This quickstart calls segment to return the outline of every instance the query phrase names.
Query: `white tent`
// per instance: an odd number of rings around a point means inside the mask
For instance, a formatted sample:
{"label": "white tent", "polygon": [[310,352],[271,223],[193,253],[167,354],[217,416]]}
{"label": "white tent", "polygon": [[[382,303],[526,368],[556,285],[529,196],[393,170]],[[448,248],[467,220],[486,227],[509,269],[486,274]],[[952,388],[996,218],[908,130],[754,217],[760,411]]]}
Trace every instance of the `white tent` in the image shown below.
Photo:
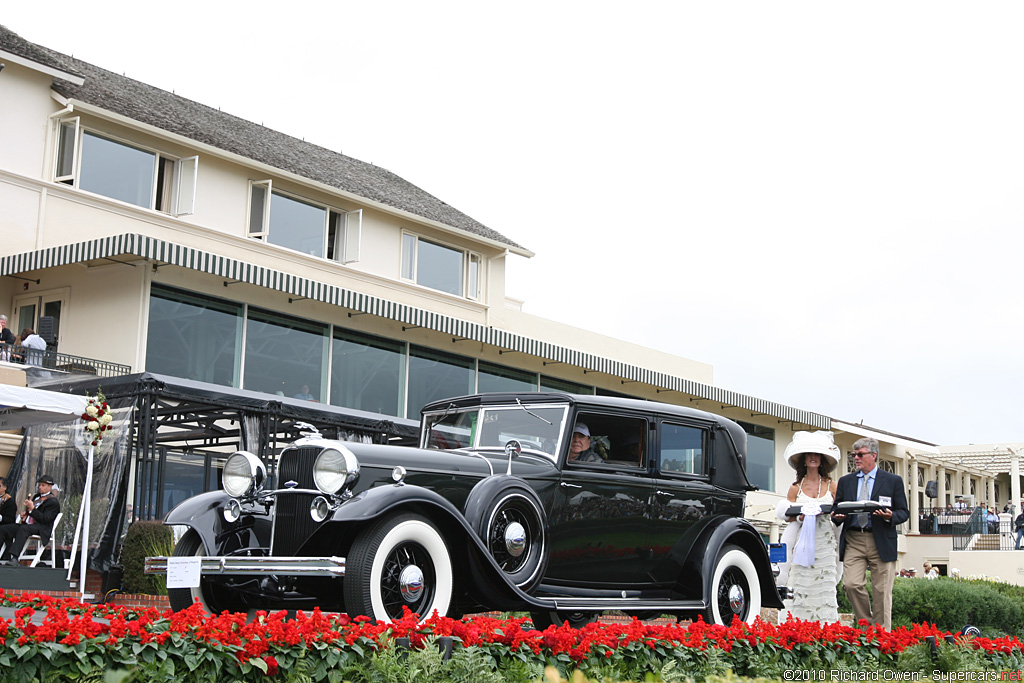
{"label": "white tent", "polygon": [[68,420],[78,418],[85,412],[88,401],[85,397],[38,389],[0,384],[0,430],[18,429],[31,425]]}

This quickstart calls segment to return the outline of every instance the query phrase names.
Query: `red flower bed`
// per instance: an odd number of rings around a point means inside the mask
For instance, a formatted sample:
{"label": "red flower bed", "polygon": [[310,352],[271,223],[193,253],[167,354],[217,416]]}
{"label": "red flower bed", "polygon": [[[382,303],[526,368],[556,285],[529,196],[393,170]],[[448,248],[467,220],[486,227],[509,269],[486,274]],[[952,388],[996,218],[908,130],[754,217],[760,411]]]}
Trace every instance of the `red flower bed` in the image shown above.
{"label": "red flower bed", "polygon": [[[285,612],[259,613],[251,620],[238,613],[207,614],[199,604],[177,613],[152,609],[134,611],[124,606],[83,604],[73,600],[31,595],[9,598],[0,590],[1,604],[17,607],[13,621],[0,619],[0,667],[18,666],[30,678],[58,672],[84,674],[92,667],[117,668],[149,667],[150,672],[187,680],[187,675],[236,674],[240,677],[272,675],[303,660],[313,673],[341,666],[355,667],[399,638],[408,638],[413,651],[426,648],[438,638],[451,637],[459,650],[482,650],[499,663],[509,658],[557,666],[562,670],[603,666],[632,671],[652,670],[673,659],[698,668],[724,656],[733,670],[765,675],[761,661],[769,660],[779,667],[799,668],[809,658],[856,667],[894,666],[900,653],[915,647],[926,647],[925,639],[931,637],[943,647],[946,633],[926,624],[889,631],[863,621],[860,628],[793,620],[777,625],[758,621],[752,627],[738,621],[728,628],[699,621],[691,624],[651,625],[634,620],[625,624],[594,623],[579,629],[564,626],[535,631],[525,618],[503,619],[480,617],[463,620],[434,617],[420,624],[414,614],[390,624],[313,610],[288,619]],[[970,649],[993,665],[1005,668],[1024,664],[1024,646],[1017,637],[963,639],[955,646]],[[46,613],[40,625],[31,621],[36,613]]]}

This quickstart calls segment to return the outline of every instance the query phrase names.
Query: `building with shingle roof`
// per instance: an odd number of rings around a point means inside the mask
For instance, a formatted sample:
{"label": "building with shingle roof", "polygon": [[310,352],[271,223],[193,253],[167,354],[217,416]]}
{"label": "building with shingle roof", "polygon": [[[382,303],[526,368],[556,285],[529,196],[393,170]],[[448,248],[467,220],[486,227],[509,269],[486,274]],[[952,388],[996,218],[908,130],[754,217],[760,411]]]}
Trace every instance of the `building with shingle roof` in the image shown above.
{"label": "building with shingle roof", "polygon": [[[944,456],[935,445],[716,386],[712,366],[529,315],[505,291],[506,260],[533,256],[529,249],[386,169],[340,154],[25,40],[0,25],[0,100],[0,223],[6,239],[0,249],[0,301],[8,302],[14,327],[48,321],[50,349],[70,356],[119,362],[133,369],[276,397],[310,396],[321,403],[395,418],[416,419],[420,406],[442,397],[472,392],[541,389],[638,397],[701,408],[737,420],[748,434],[748,475],[763,490],[750,495],[752,508],[772,506],[789,488],[792,474],[782,455],[795,430],[831,429],[841,450],[866,434],[880,440],[883,462],[907,480],[912,508],[925,507],[924,485]],[[961,472],[987,491],[1009,474],[974,467],[972,459]],[[961,490],[952,478],[948,495]],[[699,319],[685,322],[702,330]],[[160,487],[178,485],[169,477]]]}

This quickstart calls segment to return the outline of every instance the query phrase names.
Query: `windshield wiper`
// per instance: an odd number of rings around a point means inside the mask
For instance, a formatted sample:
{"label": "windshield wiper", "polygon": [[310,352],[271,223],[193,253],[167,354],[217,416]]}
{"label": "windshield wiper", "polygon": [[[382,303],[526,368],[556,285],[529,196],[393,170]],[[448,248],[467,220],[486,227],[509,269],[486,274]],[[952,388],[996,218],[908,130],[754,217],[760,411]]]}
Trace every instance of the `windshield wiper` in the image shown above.
{"label": "windshield wiper", "polygon": [[523,405],[520,399],[516,398],[517,404],[526,412],[530,415],[548,424],[548,425],[552,425],[553,423],[539,415],[530,410]]}

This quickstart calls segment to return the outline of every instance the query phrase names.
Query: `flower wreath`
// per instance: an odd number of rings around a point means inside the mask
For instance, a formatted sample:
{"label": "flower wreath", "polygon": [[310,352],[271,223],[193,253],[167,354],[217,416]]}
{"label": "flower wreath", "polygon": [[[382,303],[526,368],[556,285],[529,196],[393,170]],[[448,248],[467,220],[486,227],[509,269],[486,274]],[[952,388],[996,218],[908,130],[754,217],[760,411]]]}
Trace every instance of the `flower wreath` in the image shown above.
{"label": "flower wreath", "polygon": [[86,434],[86,440],[91,442],[91,446],[97,446],[103,437],[104,433],[113,429],[111,423],[113,418],[102,390],[98,390],[96,396],[91,397],[86,394],[89,403],[81,417],[85,424]]}

